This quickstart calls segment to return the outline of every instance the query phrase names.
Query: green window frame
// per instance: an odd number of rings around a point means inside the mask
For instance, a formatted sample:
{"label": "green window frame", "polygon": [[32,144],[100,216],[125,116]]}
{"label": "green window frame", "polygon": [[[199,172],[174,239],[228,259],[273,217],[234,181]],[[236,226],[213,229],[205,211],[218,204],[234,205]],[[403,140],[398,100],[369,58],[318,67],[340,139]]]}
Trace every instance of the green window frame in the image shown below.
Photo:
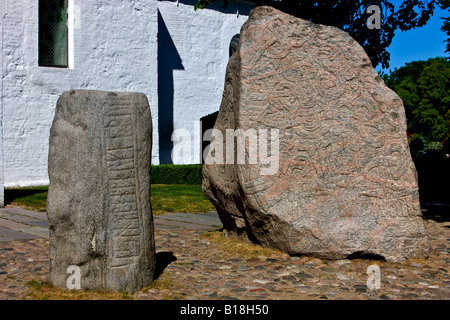
{"label": "green window frame", "polygon": [[39,55],[38,59],[39,66],[48,67],[55,67],[68,68],[68,0],[39,0],[39,42],[38,49]]}

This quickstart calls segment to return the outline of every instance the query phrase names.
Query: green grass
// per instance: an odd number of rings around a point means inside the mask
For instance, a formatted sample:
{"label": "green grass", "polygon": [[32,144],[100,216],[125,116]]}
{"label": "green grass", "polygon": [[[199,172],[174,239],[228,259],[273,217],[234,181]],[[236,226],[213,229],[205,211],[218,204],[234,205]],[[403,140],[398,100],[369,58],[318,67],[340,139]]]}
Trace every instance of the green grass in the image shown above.
{"label": "green grass", "polygon": [[28,295],[37,300],[133,300],[133,296],[128,293],[124,292],[105,292],[101,290],[95,291],[90,291],[68,290],[60,289],[53,286],[48,282],[44,282],[33,280],[26,282],[26,286],[30,288],[30,291]]}
{"label": "green grass", "polygon": [[[210,201],[204,195],[200,185],[151,185],[151,196],[152,210],[155,215],[174,212],[195,213],[202,213],[214,210],[214,208]],[[22,207],[29,210],[45,212],[48,190],[48,186],[42,186],[40,187],[11,188],[5,189],[5,204]]]}
{"label": "green grass", "polygon": [[160,214],[173,212],[196,213],[204,213],[215,209],[211,203],[202,192],[201,185],[151,185],[151,198],[152,210],[155,215]]}
{"label": "green grass", "polygon": [[277,249],[269,247],[264,247],[253,243],[245,237],[241,237],[239,236],[226,234],[226,232],[220,231],[212,231],[203,233],[200,237],[205,239],[210,240],[218,244],[220,248],[228,253],[228,254],[236,256],[240,256],[244,258],[248,258],[262,256],[269,258],[286,259],[289,255]]}
{"label": "green grass", "polygon": [[40,186],[36,187],[10,188],[5,189],[5,204],[9,205],[22,207],[29,210],[44,212],[46,211],[46,205],[48,190],[48,186]]}

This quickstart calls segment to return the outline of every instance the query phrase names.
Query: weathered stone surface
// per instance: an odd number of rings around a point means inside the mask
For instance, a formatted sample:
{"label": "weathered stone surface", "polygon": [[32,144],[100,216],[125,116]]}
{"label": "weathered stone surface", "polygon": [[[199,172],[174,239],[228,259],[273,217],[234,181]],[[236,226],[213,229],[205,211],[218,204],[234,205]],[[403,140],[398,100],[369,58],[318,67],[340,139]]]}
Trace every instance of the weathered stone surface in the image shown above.
{"label": "weathered stone surface", "polygon": [[80,90],[63,93],[58,101],[50,135],[49,163],[48,167],[50,182],[47,204],[50,229],[50,282],[58,287],[65,288],[68,277],[67,268],[72,265],[81,267],[81,290],[135,291],[151,283],[154,275],[155,257],[153,220],[150,203],[150,175],[152,124],[149,105],[146,96],[140,93],[121,93]]}
{"label": "weathered stone surface", "polygon": [[[227,129],[279,129],[279,167],[276,174],[261,175],[261,169],[268,167],[260,161],[256,164],[209,164],[204,166],[203,191],[215,206],[226,230],[245,234],[260,244],[279,248],[291,254],[304,254],[336,259],[363,254],[377,255],[394,262],[410,258],[427,257],[429,249],[427,237],[420,209],[416,170],[411,158],[407,140],[404,108],[401,99],[385,85],[372,66],[363,48],[347,34],[337,28],[314,24],[288,15],[269,7],[259,7],[253,10],[248,20],[242,27],[239,50],[231,57],[227,68],[224,95],[215,127],[225,137]],[[220,149],[212,147],[207,159],[208,163]],[[245,153],[250,154],[250,141],[245,146]]]}

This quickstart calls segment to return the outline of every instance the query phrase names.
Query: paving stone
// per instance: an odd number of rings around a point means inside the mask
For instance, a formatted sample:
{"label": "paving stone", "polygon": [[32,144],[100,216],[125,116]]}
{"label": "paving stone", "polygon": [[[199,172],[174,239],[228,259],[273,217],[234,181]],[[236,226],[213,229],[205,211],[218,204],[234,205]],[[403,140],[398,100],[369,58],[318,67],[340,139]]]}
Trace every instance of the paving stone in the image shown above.
{"label": "paving stone", "polygon": [[5,241],[24,240],[28,240],[36,238],[35,236],[29,234],[14,230],[8,229],[9,228],[0,227],[0,233],[1,237],[0,241]]}
{"label": "paving stone", "polygon": [[341,266],[347,264],[351,264],[351,261],[347,259],[342,259],[335,261],[335,263]]}
{"label": "paving stone", "polygon": [[297,278],[304,279],[310,279],[315,277],[311,275],[304,272],[300,272],[295,275]]}
{"label": "paving stone", "polygon": [[44,212],[39,212],[22,209],[22,208],[8,206],[0,209],[0,216],[5,218],[9,218],[10,216],[14,216],[18,215],[30,217],[34,218],[37,220],[42,220],[46,221],[47,219],[47,214]]}

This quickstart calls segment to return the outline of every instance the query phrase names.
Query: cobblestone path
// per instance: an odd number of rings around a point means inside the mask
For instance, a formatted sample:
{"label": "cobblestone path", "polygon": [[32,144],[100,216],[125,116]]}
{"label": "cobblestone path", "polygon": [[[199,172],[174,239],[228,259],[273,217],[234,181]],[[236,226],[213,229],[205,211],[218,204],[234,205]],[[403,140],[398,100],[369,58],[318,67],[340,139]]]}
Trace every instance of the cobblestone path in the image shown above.
{"label": "cobblestone path", "polygon": [[[228,299],[271,300],[284,299],[288,300],[331,299],[391,299],[398,300],[435,299],[450,300],[450,281],[448,273],[450,266],[450,204],[429,203],[423,205],[424,222],[428,232],[431,249],[429,258],[409,260],[403,263],[390,263],[385,261],[357,259],[328,260],[309,257],[292,257],[279,252],[251,257],[229,251],[211,237],[205,237],[205,232],[217,232],[221,225],[216,213],[200,214],[189,214],[177,213],[155,216],[156,261],[159,278],[164,284],[133,295],[133,299]],[[0,210],[0,299],[32,299],[29,288],[26,284],[28,280],[44,281],[48,280],[48,223],[45,213],[28,211],[18,208],[8,207]],[[367,286],[367,268],[374,264],[380,267],[381,275],[380,290],[370,290]]]}

